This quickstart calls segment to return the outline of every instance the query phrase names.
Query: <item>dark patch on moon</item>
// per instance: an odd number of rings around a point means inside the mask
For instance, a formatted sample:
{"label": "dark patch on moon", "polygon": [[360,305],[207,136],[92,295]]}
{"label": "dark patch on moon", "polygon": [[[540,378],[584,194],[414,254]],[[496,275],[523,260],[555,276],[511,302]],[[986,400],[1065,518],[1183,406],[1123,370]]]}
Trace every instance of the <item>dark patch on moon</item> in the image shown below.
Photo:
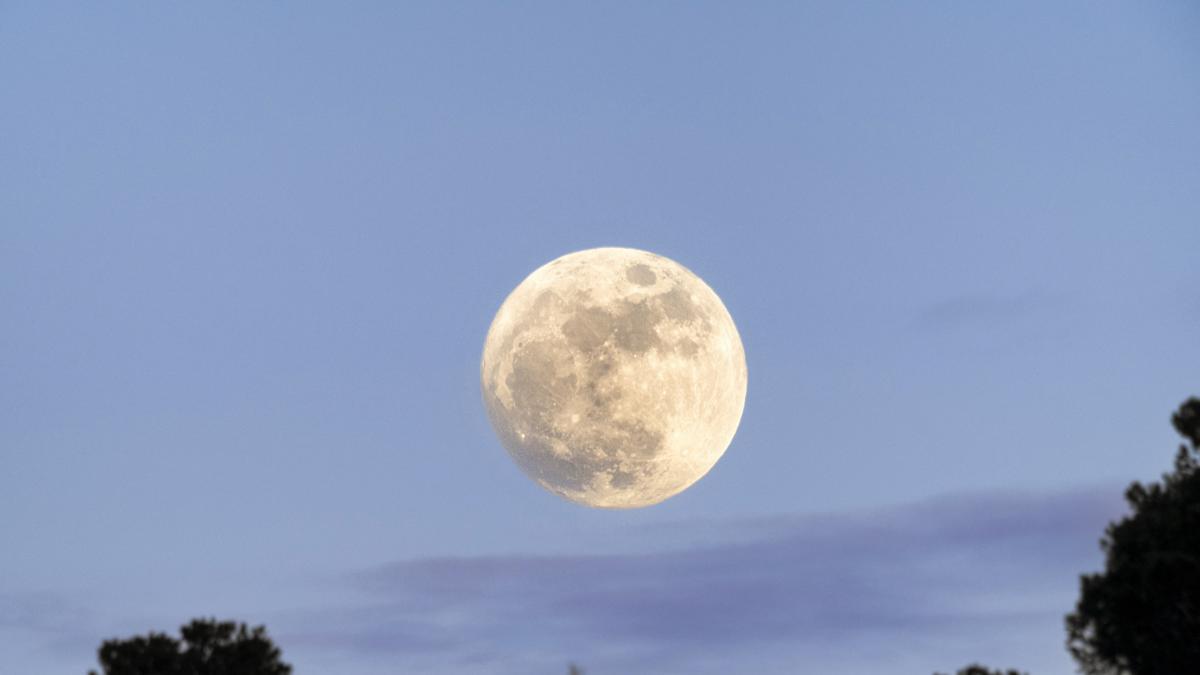
{"label": "dark patch on moon", "polygon": [[610,480],[612,487],[619,489],[630,487],[637,485],[639,477],[636,473],[614,469],[611,473],[611,478]]}
{"label": "dark patch on moon", "polygon": [[563,303],[562,299],[558,294],[553,291],[547,290],[538,295],[530,309],[531,313],[536,317],[540,318],[545,317],[557,311]]}
{"label": "dark patch on moon", "polygon": [[602,345],[607,339],[612,330],[612,316],[606,311],[598,307],[588,307],[576,303],[572,317],[562,324],[561,329],[568,342],[573,346],[585,352],[593,351]]}
{"label": "dark patch on moon", "polygon": [[587,398],[588,405],[585,414],[590,419],[600,421],[606,420],[609,415],[609,407],[610,403],[620,398],[622,393],[616,387],[605,390],[601,388],[600,383],[595,380],[589,380],[584,387],[584,393]]}
{"label": "dark patch on moon", "polygon": [[635,284],[642,286],[648,286],[652,285],[656,282],[657,278],[654,272],[647,265],[639,263],[631,266],[627,269],[625,275],[627,280]]}
{"label": "dark patch on moon", "polygon": [[654,456],[661,450],[663,438],[661,433],[649,431],[640,421],[635,423],[617,423],[616,429],[621,437],[619,447],[637,459],[646,459]]}
{"label": "dark patch on moon", "polygon": [[[700,346],[690,339],[671,345],[664,344],[655,327],[666,319],[683,322],[699,321],[706,330],[709,325],[708,314],[695,303],[687,292],[677,286],[669,291],[637,301],[624,300],[619,302],[613,311],[606,307],[589,305],[586,298],[579,299],[570,307],[570,317],[560,327],[568,343],[582,352],[592,353],[604,346],[610,339],[619,349],[635,354],[641,354],[654,349],[662,351],[678,351],[693,357],[698,351]],[[538,298],[539,306],[558,307],[562,300],[556,295],[548,299],[544,295]],[[647,266],[639,264],[629,267],[626,274],[647,280],[634,271],[643,267],[648,275],[655,275]]]}
{"label": "dark patch on moon", "polygon": [[651,348],[662,344],[654,328],[662,320],[662,314],[654,311],[644,302],[627,302],[623,303],[625,311],[620,314],[614,323],[614,334],[616,343],[621,349],[634,353],[643,353]]}
{"label": "dark patch on moon", "polygon": [[587,374],[583,387],[583,395],[587,397],[588,406],[585,413],[589,419],[598,420],[605,420],[608,416],[608,407],[611,402],[620,398],[621,394],[619,387],[613,386],[610,375],[613,370],[613,360],[609,350],[605,350],[594,357],[587,367]]}
{"label": "dark patch on moon", "polygon": [[688,321],[696,319],[700,312],[687,293],[677,286],[668,292],[655,296],[667,317],[680,321]]}
{"label": "dark patch on moon", "polygon": [[665,318],[663,312],[658,311],[645,301],[639,302],[622,301],[616,314],[600,307],[577,304],[570,318],[562,324],[561,331],[570,345],[588,353],[598,350],[611,338],[618,348],[633,353],[641,353],[663,345],[654,327]]}
{"label": "dark patch on moon", "polygon": [[533,423],[541,425],[549,424],[554,411],[567,399],[574,395],[577,377],[573,374],[562,377],[556,377],[555,363],[562,355],[562,349],[554,343],[543,341],[529,343],[514,355],[512,370],[505,381],[513,397],[514,406]]}

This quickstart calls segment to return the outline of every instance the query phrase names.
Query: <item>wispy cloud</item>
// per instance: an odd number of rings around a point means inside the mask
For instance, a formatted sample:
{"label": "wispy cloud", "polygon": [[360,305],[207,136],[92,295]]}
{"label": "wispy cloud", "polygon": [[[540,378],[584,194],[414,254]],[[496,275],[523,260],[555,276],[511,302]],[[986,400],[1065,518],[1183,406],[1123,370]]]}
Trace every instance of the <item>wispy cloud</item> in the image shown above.
{"label": "wispy cloud", "polygon": [[1030,668],[1061,652],[1061,615],[1070,608],[1079,573],[1100,565],[1096,542],[1105,523],[1122,510],[1119,488],[1107,488],[1052,495],[1000,494],[952,497],[867,513],[785,517],[702,524],[708,544],[638,554],[445,558],[396,562],[354,574],[345,581],[351,597],[338,609],[291,616],[287,628],[288,643],[303,650],[338,650],[425,672],[557,672],[569,657],[590,662],[594,672],[723,672],[719,664],[760,662],[759,672],[857,672],[908,672],[905,668],[952,668],[955,652],[982,659],[999,652],[1006,638],[1026,641],[1007,656]]}
{"label": "wispy cloud", "polygon": [[21,592],[0,592],[0,672],[7,672],[5,658],[18,658],[18,653],[32,654],[55,661],[81,654],[93,654],[96,645],[92,640],[91,624],[96,614],[68,594],[46,591],[25,591]]}
{"label": "wispy cloud", "polygon": [[32,631],[56,632],[77,629],[80,625],[80,608],[63,594],[44,591],[38,592],[20,592],[0,593],[0,628],[16,628]]}
{"label": "wispy cloud", "polygon": [[965,294],[947,298],[924,307],[918,314],[918,322],[923,325],[936,328],[1014,320],[1040,314],[1062,307],[1065,303],[1063,298],[1046,292],[1030,291],[1011,295],[992,293]]}

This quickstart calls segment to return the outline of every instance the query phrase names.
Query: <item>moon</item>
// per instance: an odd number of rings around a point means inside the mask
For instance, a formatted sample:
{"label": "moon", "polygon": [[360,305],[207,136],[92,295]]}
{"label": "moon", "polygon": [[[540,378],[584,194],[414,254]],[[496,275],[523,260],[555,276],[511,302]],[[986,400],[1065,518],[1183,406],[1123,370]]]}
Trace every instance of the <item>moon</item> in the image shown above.
{"label": "moon", "polygon": [[487,332],[481,363],[481,387],[487,414],[504,447],[521,470],[545,489],[574,502],[597,508],[634,508],[653,505],[683,491],[706,474],[724,454],[740,423],[747,389],[747,370],[742,342],[730,314],[716,293],[690,270],[664,256],[629,248],[594,248],[562,256],[533,271],[504,301]]}

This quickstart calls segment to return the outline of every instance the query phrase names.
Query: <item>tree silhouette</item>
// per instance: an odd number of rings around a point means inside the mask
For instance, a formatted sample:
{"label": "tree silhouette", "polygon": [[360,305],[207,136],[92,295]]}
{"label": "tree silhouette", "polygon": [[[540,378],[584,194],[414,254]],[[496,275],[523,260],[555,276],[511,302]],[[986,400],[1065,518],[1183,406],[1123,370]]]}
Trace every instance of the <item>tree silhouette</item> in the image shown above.
{"label": "tree silhouette", "polygon": [[[1009,670],[1005,671],[999,670],[992,671],[983,666],[977,664],[973,664],[958,671],[956,675],[1027,675],[1015,670]],[[933,675],[941,675],[938,672]]]}
{"label": "tree silhouette", "polygon": [[1075,612],[1066,617],[1067,647],[1086,675],[1175,675],[1200,672],[1200,399],[1191,398],[1171,417],[1174,427],[1191,445],[1181,444],[1172,472],[1165,474],[1161,484],[1131,484],[1124,495],[1134,513],[1108,526],[1100,545],[1107,558],[1104,572],[1081,576],[1081,591]]}
{"label": "tree silhouette", "polygon": [[214,619],[197,619],[180,628],[182,641],[165,634],[152,632],[145,636],[137,636],[124,640],[116,639],[105,641],[97,651],[103,675],[291,675],[291,666],[280,660],[281,652],[267,636],[264,625],[249,629],[244,623],[218,622]]}

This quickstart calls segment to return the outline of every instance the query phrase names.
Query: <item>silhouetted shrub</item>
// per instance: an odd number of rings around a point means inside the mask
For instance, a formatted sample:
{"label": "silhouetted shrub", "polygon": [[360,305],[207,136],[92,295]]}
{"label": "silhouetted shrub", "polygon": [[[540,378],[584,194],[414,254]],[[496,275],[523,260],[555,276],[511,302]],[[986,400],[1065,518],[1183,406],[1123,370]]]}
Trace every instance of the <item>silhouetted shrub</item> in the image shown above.
{"label": "silhouetted shrub", "polygon": [[280,661],[281,652],[267,636],[263,625],[250,629],[244,624],[198,619],[180,628],[182,640],[178,640],[166,634],[152,632],[145,636],[105,641],[98,650],[98,658],[104,675],[291,675],[291,666]]}
{"label": "silhouetted shrub", "polygon": [[[959,670],[956,675],[1028,675],[1012,669],[1006,671],[998,670],[992,671],[981,665],[975,664]],[[938,672],[933,675],[943,675]]]}
{"label": "silhouetted shrub", "polygon": [[1124,494],[1133,514],[1109,525],[1100,545],[1106,556],[1105,571],[1081,577],[1081,591],[1075,612],[1066,617],[1069,651],[1087,675],[1180,675],[1184,673],[1200,673],[1200,399],[1193,398],[1184,403],[1171,419],[1175,428],[1191,445],[1180,445],[1172,472],[1163,475],[1162,483],[1132,484]]}

